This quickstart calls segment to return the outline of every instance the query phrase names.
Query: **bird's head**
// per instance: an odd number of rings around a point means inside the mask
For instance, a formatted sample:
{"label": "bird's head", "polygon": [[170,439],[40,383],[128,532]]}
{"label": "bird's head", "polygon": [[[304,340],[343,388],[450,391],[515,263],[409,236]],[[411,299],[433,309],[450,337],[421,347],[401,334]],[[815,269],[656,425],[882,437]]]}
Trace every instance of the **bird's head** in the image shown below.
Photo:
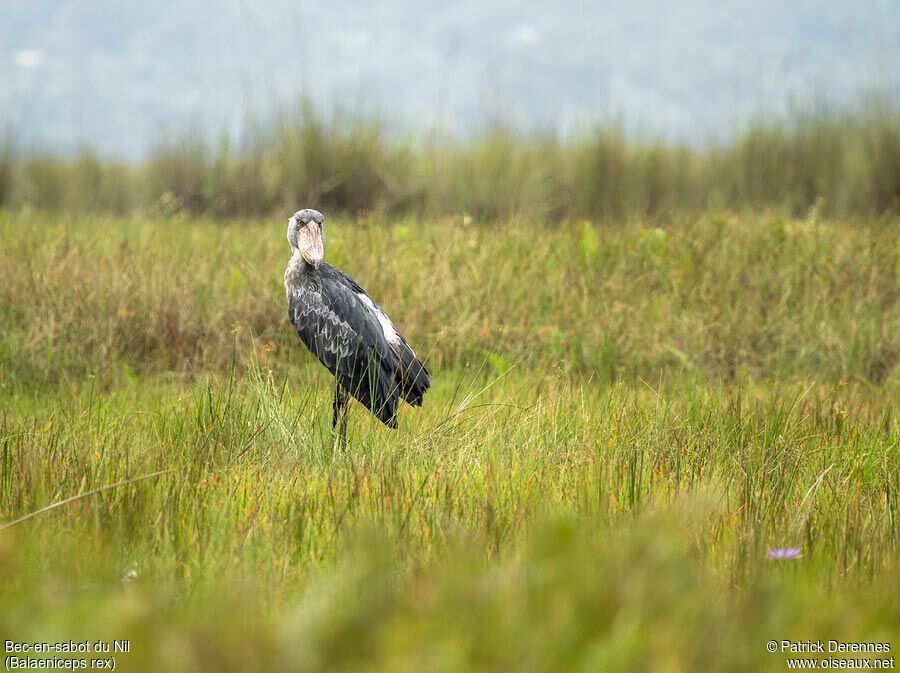
{"label": "bird's head", "polygon": [[306,262],[316,267],[324,259],[324,236],[323,232],[324,216],[318,211],[311,209],[303,209],[295,213],[288,221],[287,239],[293,249],[298,251]]}

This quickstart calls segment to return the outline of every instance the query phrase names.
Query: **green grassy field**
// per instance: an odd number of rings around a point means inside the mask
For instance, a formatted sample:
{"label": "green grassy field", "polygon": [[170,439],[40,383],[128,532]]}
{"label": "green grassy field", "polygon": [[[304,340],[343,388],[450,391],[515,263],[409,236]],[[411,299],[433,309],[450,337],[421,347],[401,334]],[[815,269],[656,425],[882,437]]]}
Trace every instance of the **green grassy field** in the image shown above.
{"label": "green grassy field", "polygon": [[[435,384],[421,410],[404,409],[399,432],[387,431],[354,404],[347,451],[336,450],[330,436],[330,376],[310,357],[288,325],[281,277],[288,255],[284,222],[62,216],[0,211],[0,638],[18,642],[130,639],[131,652],[115,654],[118,671],[787,671],[787,654],[766,652],[770,639],[891,642],[890,654],[830,656],[892,657],[900,646],[900,425],[900,222],[895,218],[849,220],[784,219],[772,214],[671,216],[650,226],[637,221],[599,227],[585,221],[475,225],[465,220],[328,220],[325,256],[351,273],[386,309],[433,371]],[[773,561],[769,549],[799,547],[800,558]],[[10,526],[15,520],[80,493],[84,496]]]}

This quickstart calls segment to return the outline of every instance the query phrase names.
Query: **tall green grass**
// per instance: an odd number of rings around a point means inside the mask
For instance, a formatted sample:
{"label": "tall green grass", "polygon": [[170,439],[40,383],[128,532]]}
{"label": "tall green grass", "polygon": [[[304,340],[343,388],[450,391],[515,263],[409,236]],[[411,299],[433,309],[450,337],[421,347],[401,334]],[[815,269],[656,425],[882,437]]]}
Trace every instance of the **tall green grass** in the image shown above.
{"label": "tall green grass", "polygon": [[[133,652],[116,656],[122,671],[715,671],[786,670],[786,655],[765,651],[770,639],[872,641],[900,646],[898,563],[900,264],[896,219],[704,215],[617,226],[578,221],[551,226],[520,220],[481,228],[461,218],[328,219],[326,257],[350,271],[382,304],[429,365],[436,380],[423,408],[403,410],[399,432],[387,430],[354,404],[347,451],[330,437],[330,377],[305,351],[287,323],[281,277],[287,254],[285,217],[244,222],[157,215],[118,217],[5,212],[0,224],[0,640],[26,641],[131,639]],[[769,549],[797,546],[800,559],[771,561]]]}
{"label": "tall green grass", "polygon": [[827,216],[868,215],[896,212],[900,193],[900,117],[894,104],[876,101],[841,111],[824,108],[795,114],[784,122],[757,121],[738,133],[729,143],[695,147],[629,137],[616,125],[594,128],[568,139],[524,133],[503,125],[493,125],[466,142],[437,136],[414,142],[398,137],[382,119],[339,110],[327,117],[303,101],[295,112],[247,129],[240,145],[229,141],[210,142],[190,133],[160,142],[140,165],[129,165],[102,159],[87,151],[70,160],[19,148],[9,138],[0,152],[0,205],[83,212],[187,213],[234,217],[282,213],[301,204],[316,204],[323,210],[353,214],[377,212],[435,217],[466,213],[480,221],[502,220],[515,215],[538,221],[578,218],[609,220],[668,216],[674,212],[702,213],[709,209],[773,209],[791,216],[805,215],[813,206]]}
{"label": "tall green grass", "polygon": [[[896,220],[849,221],[821,220],[815,214],[800,221],[765,215],[681,217],[651,225],[599,226],[583,221],[552,225],[522,221],[482,228],[458,218],[429,223],[409,218],[329,219],[326,224],[327,258],[348,270],[394,316],[408,338],[438,368],[483,364],[496,374],[512,366],[605,382],[640,379],[655,382],[674,373],[701,381],[791,380],[860,381],[875,386],[896,385],[900,338],[900,291]],[[105,386],[120,377],[170,370],[186,375],[244,365],[255,351],[278,369],[298,359],[296,337],[288,325],[281,277],[290,251],[285,240],[286,216],[248,223],[134,217],[123,219],[0,213],[0,321],[5,326],[0,346],[0,375],[6,384],[32,388],[95,375]],[[233,330],[252,335],[253,350],[234,352]]]}
{"label": "tall green grass", "polygon": [[[401,432],[390,433],[355,409],[348,452],[336,450],[328,432],[329,385],[318,376],[281,377],[255,365],[243,376],[215,376],[188,389],[151,376],[101,395],[92,381],[37,398],[5,395],[0,430],[0,517],[7,522],[68,496],[165,470],[164,474],[79,499],[0,532],[0,630],[15,641],[132,638],[134,654],[118,656],[120,670],[397,671],[783,670],[786,657],[765,652],[772,638],[894,641],[897,637],[898,429],[890,398],[862,387],[674,387],[662,392],[624,383],[601,388],[520,372],[495,379],[442,370],[424,410],[405,413]],[[767,558],[768,549],[797,545],[802,558],[778,563]]]}

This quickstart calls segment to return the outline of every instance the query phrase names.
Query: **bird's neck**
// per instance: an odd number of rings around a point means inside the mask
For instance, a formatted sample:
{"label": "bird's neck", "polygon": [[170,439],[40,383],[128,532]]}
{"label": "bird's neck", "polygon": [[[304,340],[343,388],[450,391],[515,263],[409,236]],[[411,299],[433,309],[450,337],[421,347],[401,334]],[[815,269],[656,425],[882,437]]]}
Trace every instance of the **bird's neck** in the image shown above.
{"label": "bird's neck", "polygon": [[311,271],[315,271],[321,268],[325,261],[319,261],[314,264],[306,260],[298,248],[292,248],[292,255],[288,263],[285,276],[296,276]]}

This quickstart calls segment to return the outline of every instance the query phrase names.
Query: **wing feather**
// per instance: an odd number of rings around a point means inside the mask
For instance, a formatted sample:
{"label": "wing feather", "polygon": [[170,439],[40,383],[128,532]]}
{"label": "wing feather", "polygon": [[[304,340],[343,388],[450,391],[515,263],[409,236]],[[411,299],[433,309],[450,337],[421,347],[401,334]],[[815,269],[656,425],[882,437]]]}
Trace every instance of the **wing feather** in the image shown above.
{"label": "wing feather", "polygon": [[289,317],[303,342],[347,391],[387,425],[395,428],[398,402],[401,392],[394,378],[400,361],[385,339],[379,321],[362,306],[352,287],[345,283],[340,275],[323,266],[316,283],[298,283],[292,287],[289,296]]}
{"label": "wing feather", "polygon": [[383,337],[397,358],[397,366],[394,373],[394,378],[399,389],[400,395],[406,402],[414,406],[421,406],[424,395],[431,386],[430,374],[396,327],[380,306],[371,298],[359,284],[340,269],[334,268],[341,281],[353,292],[363,307],[367,309],[381,327]]}

